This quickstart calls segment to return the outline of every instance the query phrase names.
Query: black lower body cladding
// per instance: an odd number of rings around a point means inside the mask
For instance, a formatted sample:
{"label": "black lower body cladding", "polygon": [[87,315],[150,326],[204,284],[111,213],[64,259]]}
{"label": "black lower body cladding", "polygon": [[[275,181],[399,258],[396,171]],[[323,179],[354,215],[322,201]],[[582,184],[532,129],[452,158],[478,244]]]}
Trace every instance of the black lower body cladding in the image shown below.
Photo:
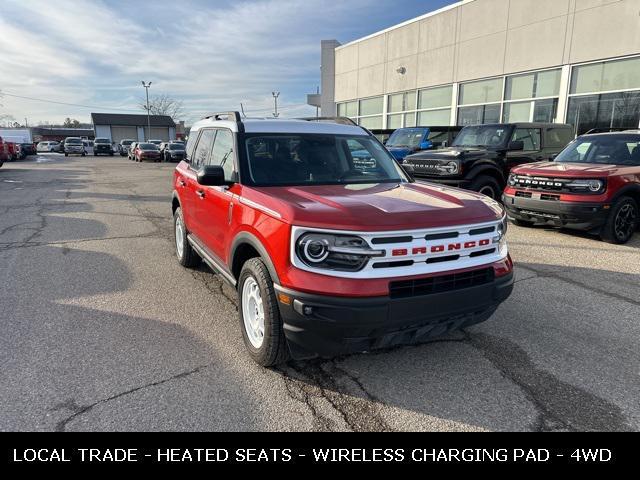
{"label": "black lower body cladding", "polygon": [[328,358],[343,354],[371,351],[396,346],[420,343],[454,330],[482,322],[490,318],[500,304],[508,298],[513,288],[513,272],[506,276],[494,279],[484,284],[462,289],[404,298],[381,297],[363,298],[342,298],[302,293],[277,287],[278,291],[286,294],[293,299],[290,305],[279,304],[284,330],[292,357],[298,359],[321,357]]}
{"label": "black lower body cladding", "polygon": [[610,204],[577,202],[566,202],[550,200],[543,200],[507,195],[503,195],[502,199],[508,215],[511,218],[525,222],[541,222],[548,223],[558,226],[564,226],[589,231],[601,228],[605,223],[610,210]]}

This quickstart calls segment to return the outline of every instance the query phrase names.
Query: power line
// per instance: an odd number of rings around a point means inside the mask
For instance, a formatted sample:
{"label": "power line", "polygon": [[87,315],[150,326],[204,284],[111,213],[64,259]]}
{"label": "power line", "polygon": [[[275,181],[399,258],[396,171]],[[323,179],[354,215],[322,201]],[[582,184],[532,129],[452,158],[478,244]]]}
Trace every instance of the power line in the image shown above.
{"label": "power line", "polygon": [[135,111],[139,111],[139,110],[119,108],[115,107],[95,106],[86,105],[70,103],[56,101],[24,96],[13,94],[8,93],[2,90],[1,95],[41,102],[62,105],[79,107],[92,109],[113,110],[132,112]]}

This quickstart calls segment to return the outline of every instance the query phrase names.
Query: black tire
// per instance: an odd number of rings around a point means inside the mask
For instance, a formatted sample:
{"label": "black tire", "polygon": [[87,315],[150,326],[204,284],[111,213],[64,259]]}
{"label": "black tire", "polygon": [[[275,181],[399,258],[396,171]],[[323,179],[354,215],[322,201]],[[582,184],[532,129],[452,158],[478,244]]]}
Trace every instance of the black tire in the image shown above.
{"label": "black tire", "polygon": [[68,153],[65,153],[65,157],[68,157]]}
{"label": "black tire", "polygon": [[495,200],[500,201],[502,190],[497,180],[490,176],[485,175],[481,175],[472,181],[469,187],[469,189],[476,192],[481,193]]}
{"label": "black tire", "polygon": [[[174,244],[176,248],[176,255],[180,264],[181,265],[187,268],[193,268],[199,265],[201,261],[201,259],[189,243],[187,237],[188,232],[187,232],[180,206],[178,207],[174,213]],[[181,222],[181,229],[178,228],[178,222]],[[181,243],[179,240],[179,235],[181,238]],[[183,232],[180,235],[179,231]]]}
{"label": "black tire", "polygon": [[535,223],[536,222],[518,219],[512,219],[513,224],[517,226],[522,227],[529,228],[534,227]]}
{"label": "black tire", "polygon": [[632,197],[623,196],[617,200],[613,206],[601,231],[600,236],[603,241],[614,244],[623,244],[628,242],[632,237],[638,227],[640,214],[637,202]]}
{"label": "black tire", "polygon": [[[252,258],[244,264],[240,274],[237,289],[238,293],[240,325],[245,345],[250,355],[257,364],[266,367],[274,366],[286,362],[289,358],[289,352],[283,330],[283,324],[280,314],[272,279],[264,262],[258,258]],[[263,303],[264,321],[264,333],[261,346],[257,348],[252,344],[246,329],[244,320],[243,291],[245,284],[249,279],[253,279],[258,285]]]}

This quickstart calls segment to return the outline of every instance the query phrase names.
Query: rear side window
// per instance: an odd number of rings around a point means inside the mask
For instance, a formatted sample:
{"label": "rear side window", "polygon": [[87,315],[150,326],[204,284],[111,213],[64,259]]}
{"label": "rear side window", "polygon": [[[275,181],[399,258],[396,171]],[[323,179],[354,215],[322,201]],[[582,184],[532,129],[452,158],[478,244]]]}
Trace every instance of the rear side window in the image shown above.
{"label": "rear side window", "polygon": [[522,141],[524,144],[524,151],[534,151],[540,149],[540,138],[541,134],[540,129],[528,128],[517,128],[514,132],[513,136],[511,141]]}
{"label": "rear side window", "polygon": [[565,148],[573,139],[573,133],[570,129],[566,128],[549,128],[546,130],[545,143],[544,141],[545,148],[551,148],[561,150]]}
{"label": "rear side window", "polygon": [[194,152],[196,141],[198,137],[199,132],[195,131],[193,131],[189,137],[187,143],[186,147],[186,151],[187,159],[189,160],[192,156]]}
{"label": "rear side window", "polygon": [[195,151],[191,159],[191,165],[196,169],[203,165],[207,162],[209,155],[212,149],[215,136],[215,130],[208,129],[201,132]]}

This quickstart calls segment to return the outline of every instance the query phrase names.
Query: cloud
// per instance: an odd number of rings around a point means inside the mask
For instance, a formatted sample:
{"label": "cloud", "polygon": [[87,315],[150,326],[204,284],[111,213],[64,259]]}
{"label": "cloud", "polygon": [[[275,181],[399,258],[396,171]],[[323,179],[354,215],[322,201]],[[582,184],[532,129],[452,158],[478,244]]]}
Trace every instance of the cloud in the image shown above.
{"label": "cloud", "polygon": [[[377,0],[351,0],[347,2],[329,2],[325,0],[173,1],[134,2],[121,0],[102,1],[74,0],[4,0],[0,21],[0,88],[8,93],[78,104],[137,109],[138,100],[143,96],[140,80],[153,81],[151,93],[166,94],[184,102],[188,122],[212,111],[238,109],[242,101],[248,111],[268,114],[273,105],[271,91],[280,90],[283,116],[314,114],[315,109],[304,105],[306,93],[314,92],[320,77],[320,40],[353,33],[355,21],[359,28],[375,31],[366,22],[374,10],[383,22],[386,10],[398,4],[390,0],[389,7]],[[91,110],[16,99],[5,96],[3,112],[22,118],[27,115],[34,119],[55,121],[71,116],[87,121]]]}

